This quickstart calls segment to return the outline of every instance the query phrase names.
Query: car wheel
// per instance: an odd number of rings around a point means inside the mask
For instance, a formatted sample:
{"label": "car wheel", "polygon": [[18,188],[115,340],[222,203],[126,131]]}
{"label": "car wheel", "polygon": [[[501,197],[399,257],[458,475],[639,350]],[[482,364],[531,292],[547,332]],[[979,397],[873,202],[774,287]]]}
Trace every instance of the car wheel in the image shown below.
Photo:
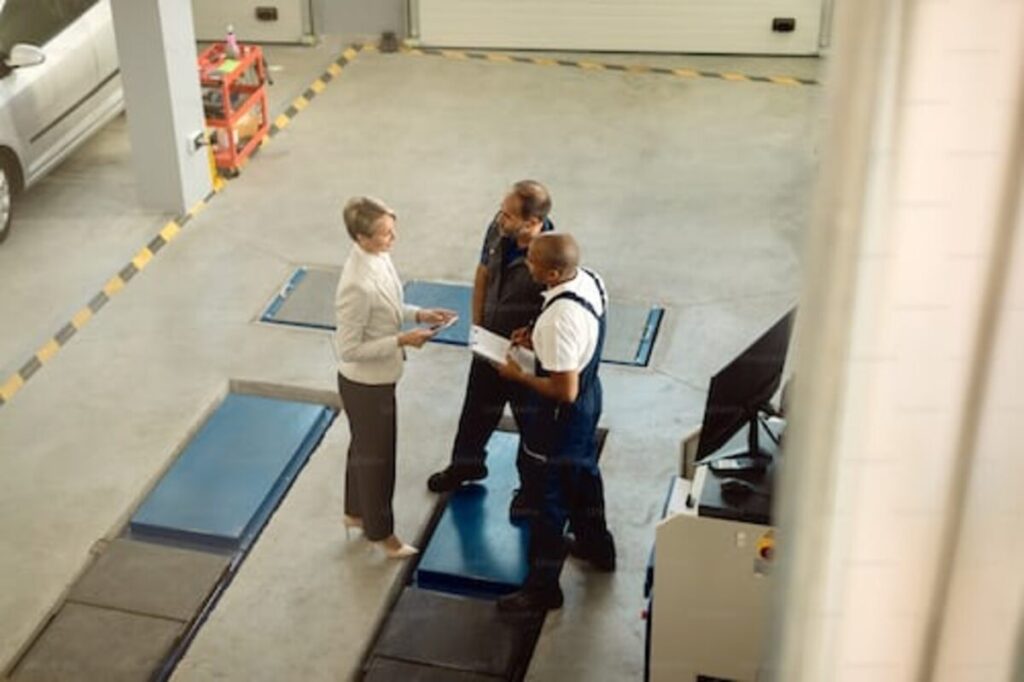
{"label": "car wheel", "polygon": [[12,212],[13,182],[12,184],[13,177],[9,163],[4,159],[0,158],[0,244],[6,239],[10,232]]}

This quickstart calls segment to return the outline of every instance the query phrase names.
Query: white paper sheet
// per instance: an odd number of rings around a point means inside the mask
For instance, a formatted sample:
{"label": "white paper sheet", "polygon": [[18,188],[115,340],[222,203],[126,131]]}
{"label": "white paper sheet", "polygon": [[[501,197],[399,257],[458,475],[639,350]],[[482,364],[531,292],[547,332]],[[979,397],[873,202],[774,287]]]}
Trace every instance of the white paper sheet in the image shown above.
{"label": "white paper sheet", "polygon": [[504,364],[510,345],[510,340],[474,324],[471,328],[469,347],[473,353],[498,364]]}
{"label": "white paper sheet", "polygon": [[535,357],[532,351],[518,346],[511,346],[510,340],[474,324],[470,331],[469,349],[475,354],[487,360],[500,364],[505,364],[510,351],[514,360],[526,373],[533,374]]}

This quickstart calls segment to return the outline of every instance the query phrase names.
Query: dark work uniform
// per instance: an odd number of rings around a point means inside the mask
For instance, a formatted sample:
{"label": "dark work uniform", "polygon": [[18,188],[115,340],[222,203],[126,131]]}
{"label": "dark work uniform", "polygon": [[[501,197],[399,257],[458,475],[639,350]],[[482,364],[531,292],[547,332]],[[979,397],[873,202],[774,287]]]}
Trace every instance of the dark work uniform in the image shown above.
{"label": "dark work uniform", "polygon": [[[526,585],[527,589],[546,590],[557,586],[559,569],[565,554],[564,531],[567,520],[579,544],[589,556],[614,566],[614,543],[605,521],[603,484],[597,461],[597,427],[602,409],[602,389],[598,373],[606,332],[606,313],[599,314],[589,302],[571,291],[565,291],[546,302],[545,310],[558,300],[568,299],[581,306],[598,320],[598,339],[593,356],[579,375],[578,395],[574,403],[561,403],[533,391],[523,409],[523,448],[525,457],[540,463],[542,470],[542,505],[540,514],[531,526],[530,555],[530,572]],[[607,297],[596,276],[594,280],[607,311]],[[550,375],[538,361],[534,370],[539,377]],[[589,272],[581,268],[579,276],[591,276]]]}
{"label": "dark work uniform", "polygon": [[[541,310],[543,285],[534,282],[526,265],[526,250],[519,248],[514,238],[502,236],[496,217],[491,223],[485,236],[480,263],[487,268],[482,327],[507,338],[514,330],[531,324]],[[502,379],[491,364],[474,356],[470,369],[464,402],[452,454],[452,467],[463,472],[482,469],[486,454],[486,444],[500,420],[506,403],[510,403],[517,424],[521,424],[521,406],[526,389],[519,384]],[[520,455],[517,461],[523,493],[528,501],[531,486],[529,466]],[[554,230],[553,224],[546,219],[541,232]]]}

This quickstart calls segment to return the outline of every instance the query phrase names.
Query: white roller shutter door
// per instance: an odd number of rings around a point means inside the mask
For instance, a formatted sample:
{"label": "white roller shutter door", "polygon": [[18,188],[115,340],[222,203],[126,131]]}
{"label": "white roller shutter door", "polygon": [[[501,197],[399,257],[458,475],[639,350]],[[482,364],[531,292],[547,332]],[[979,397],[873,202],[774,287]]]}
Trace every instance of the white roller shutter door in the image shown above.
{"label": "white roller shutter door", "polygon": [[[831,0],[412,0],[412,18],[422,44],[448,47],[565,50],[777,54],[805,55],[818,53],[823,1],[829,5]],[[775,18],[796,20],[792,32],[772,31]]]}

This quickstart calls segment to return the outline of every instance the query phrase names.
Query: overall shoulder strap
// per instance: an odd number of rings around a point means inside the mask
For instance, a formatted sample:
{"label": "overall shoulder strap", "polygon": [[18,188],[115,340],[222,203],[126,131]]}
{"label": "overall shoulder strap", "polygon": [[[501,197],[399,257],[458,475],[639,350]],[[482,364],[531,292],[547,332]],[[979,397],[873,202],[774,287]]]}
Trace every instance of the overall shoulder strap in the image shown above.
{"label": "overall shoulder strap", "polygon": [[589,276],[590,276],[598,290],[605,310],[607,310],[608,302],[608,298],[601,281],[593,271],[581,267],[580,269]]}
{"label": "overall shoulder strap", "polygon": [[565,299],[574,301],[579,304],[592,314],[599,322],[601,318],[596,311],[592,304],[575,293],[570,291],[566,291],[559,294],[545,303],[544,310],[545,310],[557,301]]}

